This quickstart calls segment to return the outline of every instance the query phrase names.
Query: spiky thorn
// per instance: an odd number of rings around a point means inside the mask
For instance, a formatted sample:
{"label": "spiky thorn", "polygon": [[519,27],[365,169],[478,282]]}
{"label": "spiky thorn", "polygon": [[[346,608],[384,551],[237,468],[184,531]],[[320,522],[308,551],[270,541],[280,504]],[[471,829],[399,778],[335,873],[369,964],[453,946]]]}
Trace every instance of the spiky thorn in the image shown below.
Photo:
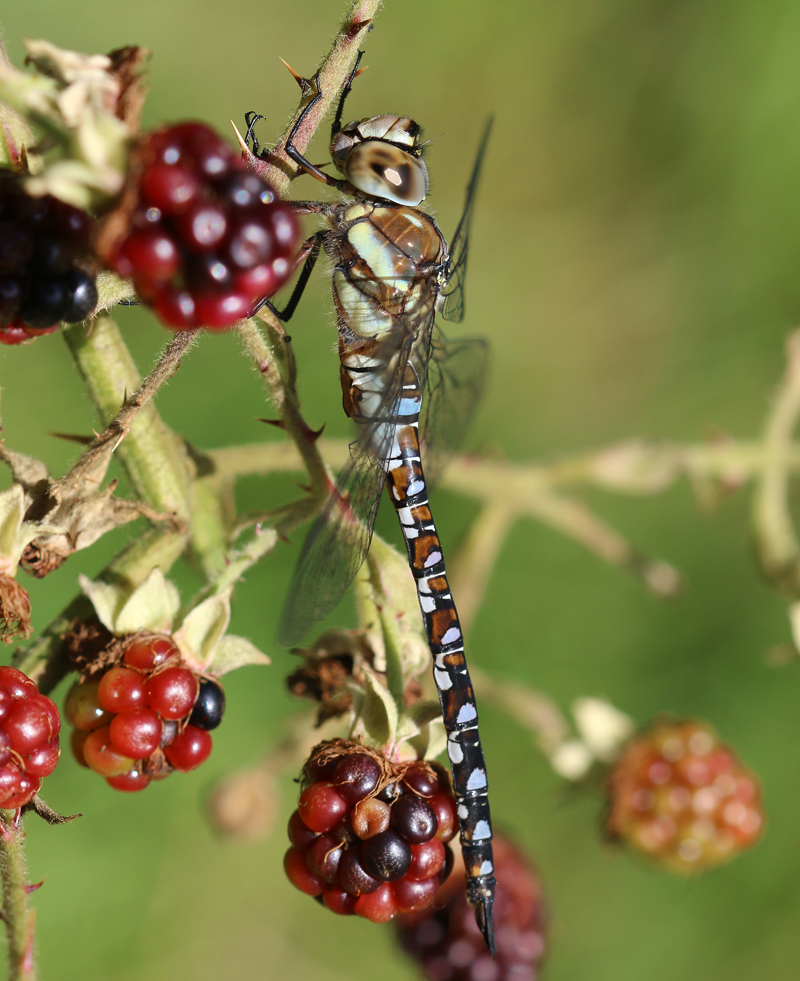
{"label": "spiky thorn", "polygon": [[279,59],[287,69],[300,87],[303,98],[308,98],[309,95],[316,94],[318,90],[318,80],[305,78],[295,71],[284,59],[279,57]]}
{"label": "spiky thorn", "polygon": [[235,123],[232,120],[230,121],[241,149],[243,158],[248,167],[258,174],[259,168],[263,169],[265,165],[248,146],[244,137],[242,136]]}
{"label": "spiky thorn", "polygon": [[256,422],[258,421],[282,430],[285,430],[285,424],[283,420],[277,419],[257,418]]}
{"label": "spiky thorn", "polygon": [[66,441],[77,443],[81,445],[89,445],[94,442],[97,437],[96,433],[92,436],[77,434],[72,434],[52,431],[47,433],[48,436]]}
{"label": "spiky thorn", "polygon": [[29,895],[36,891],[42,887],[46,879],[43,879],[37,883],[29,884],[25,884],[25,892]]}

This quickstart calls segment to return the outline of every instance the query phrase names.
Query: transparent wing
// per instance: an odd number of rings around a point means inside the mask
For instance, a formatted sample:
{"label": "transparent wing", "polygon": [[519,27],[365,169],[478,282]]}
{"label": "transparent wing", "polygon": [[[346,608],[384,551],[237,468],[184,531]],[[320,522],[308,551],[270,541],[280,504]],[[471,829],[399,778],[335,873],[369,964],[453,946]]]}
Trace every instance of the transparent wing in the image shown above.
{"label": "transparent wing", "polygon": [[442,308],[442,317],[449,321],[460,322],[464,315],[464,287],[467,265],[470,223],[478,184],[486,148],[493,123],[491,115],[486,122],[470,180],[467,188],[464,211],[450,245],[450,268],[448,277],[441,291],[445,299]]}
{"label": "transparent wing", "polygon": [[429,483],[435,483],[447,462],[448,457],[461,449],[486,385],[489,348],[488,342],[482,338],[465,338],[448,341],[437,327],[432,333],[426,388],[420,422],[420,438],[424,469]]}
{"label": "transparent wing", "polygon": [[[386,344],[385,369],[389,375],[379,410],[367,425],[361,424],[359,438],[350,444],[351,462],[341,473],[324,509],[313,525],[306,539],[289,590],[278,630],[278,642],[286,646],[296,646],[314,623],[327,615],[337,606],[362,564],[370,547],[375,520],[385,482],[386,473],[382,462],[388,457],[394,431],[391,423],[396,418],[408,362],[415,344],[415,336],[407,333],[400,344],[391,338]],[[429,344],[422,332],[431,328],[424,323],[417,334],[424,351]]]}

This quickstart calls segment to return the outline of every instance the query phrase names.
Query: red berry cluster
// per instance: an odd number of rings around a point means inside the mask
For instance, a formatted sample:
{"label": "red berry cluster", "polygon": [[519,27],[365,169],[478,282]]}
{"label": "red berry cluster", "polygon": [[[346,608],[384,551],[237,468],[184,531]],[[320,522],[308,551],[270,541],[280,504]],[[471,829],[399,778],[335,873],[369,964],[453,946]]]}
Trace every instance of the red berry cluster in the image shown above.
{"label": "red berry cluster", "polygon": [[19,175],[1,174],[0,179],[0,344],[16,345],[38,335],[54,332],[62,321],[72,323],[84,320],[97,305],[96,281],[88,263],[93,222],[89,215],[48,195],[35,198],[25,193]]}
{"label": "red berry cluster", "polygon": [[169,637],[153,636],[142,640],[135,640],[126,647],[119,662],[102,673],[75,683],[68,694],[64,713],[74,727],[71,739],[72,750],[78,762],[100,774],[116,789],[130,792],[144,789],[151,780],[165,777],[174,770],[187,772],[201,765],[212,752],[212,738],[208,732],[221,723],[225,705],[224,691],[217,681],[199,676],[182,663],[178,650]]}
{"label": "red berry cluster", "polygon": [[464,875],[455,876],[440,890],[435,909],[421,915],[401,917],[396,921],[400,943],[430,981],[536,981],[545,952],[544,912],[541,887],[535,872],[518,849],[500,834],[494,838],[493,851],[497,883],[493,910],[495,927],[496,955],[493,961],[475,919],[474,910],[466,900]]}
{"label": "red berry cluster", "polygon": [[29,802],[40,789],[43,777],[48,776],[56,766],[60,755],[59,736],[61,721],[57,706],[51,699],[40,693],[36,684],[20,671],[10,666],[1,666],[0,671],[0,808],[16,809]]}
{"label": "red berry cluster", "polygon": [[300,890],[321,900],[330,910],[341,915],[359,915],[374,922],[387,922],[399,912],[418,912],[428,908],[453,867],[453,852],[447,844],[458,831],[456,805],[443,772],[440,779],[426,763],[410,764],[386,784],[382,765],[353,743],[352,750],[333,759],[312,760],[306,770],[308,783],[287,826],[292,847],[285,854],[284,867],[289,880]]}
{"label": "red berry cluster", "polygon": [[763,822],[759,785],[755,776],[743,767],[732,750],[721,743],[715,732],[704,723],[688,720],[676,722],[661,721],[629,743],[608,780],[609,805],[606,826],[611,837],[621,839],[669,870],[685,873],[698,872],[722,864],[755,843],[761,833]]}
{"label": "red berry cluster", "polygon": [[239,156],[210,128],[200,123],[186,122],[156,130],[147,139],[142,150],[142,170],[138,188],[138,204],[132,216],[132,228],[112,257],[112,265],[124,277],[132,277],[137,293],[167,326],[176,329],[227,328],[249,315],[255,304],[276,292],[292,273],[291,260],[299,245],[299,228],[293,212],[263,180],[248,170]]}

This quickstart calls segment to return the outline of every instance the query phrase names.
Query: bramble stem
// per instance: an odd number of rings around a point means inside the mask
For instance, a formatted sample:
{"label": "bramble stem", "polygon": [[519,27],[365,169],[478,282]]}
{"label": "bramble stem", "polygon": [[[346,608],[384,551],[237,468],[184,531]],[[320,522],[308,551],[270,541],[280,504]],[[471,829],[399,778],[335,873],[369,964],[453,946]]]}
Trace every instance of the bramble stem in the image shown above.
{"label": "bramble stem", "polygon": [[9,981],[35,981],[37,973],[34,958],[34,939],[35,913],[28,908],[28,895],[25,859],[23,845],[25,834],[21,821],[15,819],[19,812],[4,810],[0,812],[0,872],[2,876],[2,891],[3,897],[2,918],[6,926],[9,968]]}
{"label": "bramble stem", "polygon": [[190,522],[190,490],[191,468],[183,441],[164,424],[154,406],[148,404],[158,389],[179,367],[181,358],[195,342],[197,332],[178,332],[166,347],[144,384],[114,320],[103,315],[90,322],[89,327],[78,325],[65,329],[64,336],[104,424],[116,422],[108,437],[121,439],[118,452],[138,497],[157,511],[173,513],[188,526]]}
{"label": "bramble stem", "polygon": [[317,446],[318,434],[311,430],[302,417],[295,386],[295,371],[294,356],[290,345],[286,343],[281,326],[266,320],[266,338],[253,320],[248,320],[237,329],[246,352],[256,365],[266,385],[279,416],[281,427],[293,442],[310,479],[310,495],[319,505],[325,500],[332,484],[330,474]]}
{"label": "bramble stem", "polygon": [[[300,153],[305,153],[317,129],[336,101],[354,65],[360,45],[371,28],[372,21],[383,0],[354,0],[345,16],[342,26],[334,39],[330,52],[323,60],[317,72],[321,97],[305,116],[293,141]],[[251,156],[247,164],[283,195],[291,182],[300,172],[298,165],[288,156],[284,149],[289,134],[302,113],[307,101],[305,95],[299,107],[280,139],[270,151],[269,159],[263,161]]]}

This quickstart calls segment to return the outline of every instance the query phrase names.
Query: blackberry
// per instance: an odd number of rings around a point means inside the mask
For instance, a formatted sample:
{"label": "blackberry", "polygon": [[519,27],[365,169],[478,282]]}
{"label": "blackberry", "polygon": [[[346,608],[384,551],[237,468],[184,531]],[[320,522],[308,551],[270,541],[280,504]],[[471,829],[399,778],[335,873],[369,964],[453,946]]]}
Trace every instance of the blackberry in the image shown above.
{"label": "blackberry", "polygon": [[608,778],[608,810],[605,829],[612,838],[623,841],[662,867],[674,872],[691,874],[724,864],[741,851],[754,845],[762,832],[764,820],[757,778],[740,763],[733,750],[721,743],[717,735],[707,724],[693,720],[671,721],[661,720],[630,741]]}
{"label": "blackberry", "polygon": [[415,912],[429,907],[452,867],[453,855],[447,843],[457,831],[456,807],[446,774],[423,763],[396,765],[355,744],[336,740],[318,746],[304,769],[304,788],[288,828],[291,846],[285,860],[286,874],[296,887],[316,897],[338,915],[358,915],[376,922],[385,922],[400,912]]}
{"label": "blackberry", "polygon": [[93,221],[88,215],[48,195],[34,200],[26,194],[18,175],[3,172],[0,176],[0,333],[0,343],[11,345],[20,343],[38,335],[55,331],[60,322],[74,323],[86,319],[97,304],[97,291],[90,256]]}
{"label": "blackberry", "polygon": [[61,721],[57,707],[47,696],[40,694],[37,686],[21,672],[11,666],[2,666],[0,670],[0,808],[14,810],[29,802],[41,787],[42,779],[54,770],[60,756],[59,737]]}
{"label": "blackberry", "polygon": [[141,301],[152,307],[163,324],[174,329],[228,328],[248,315],[262,300],[276,292],[292,273],[292,258],[299,245],[299,228],[293,212],[262,179],[247,170],[241,158],[210,128],[200,123],[186,122],[157,130],[147,137],[141,149],[141,170],[129,232],[117,243],[109,262],[122,276],[131,277]]}
{"label": "blackberry", "polygon": [[[465,896],[463,870],[439,890],[433,909],[427,912],[401,916],[396,921],[398,937],[403,948],[430,981],[536,981],[545,952],[544,914],[541,889],[536,873],[518,849],[503,835],[494,836],[494,860],[497,883],[493,910],[497,951],[493,962]],[[409,912],[413,914],[412,904],[417,891],[406,886]],[[424,891],[418,890],[421,902]]]}
{"label": "blackberry", "polygon": [[222,720],[225,704],[224,690],[216,679],[200,677],[183,663],[177,648],[170,637],[149,635],[143,638],[134,635],[119,651],[119,642],[115,642],[114,661],[92,677],[81,679],[72,686],[65,703],[65,714],[75,728],[71,745],[77,761],[104,776],[111,787],[128,792],[144,789],[152,779],[161,779],[174,770],[189,771],[204,763],[214,747],[208,730],[216,728]]}

